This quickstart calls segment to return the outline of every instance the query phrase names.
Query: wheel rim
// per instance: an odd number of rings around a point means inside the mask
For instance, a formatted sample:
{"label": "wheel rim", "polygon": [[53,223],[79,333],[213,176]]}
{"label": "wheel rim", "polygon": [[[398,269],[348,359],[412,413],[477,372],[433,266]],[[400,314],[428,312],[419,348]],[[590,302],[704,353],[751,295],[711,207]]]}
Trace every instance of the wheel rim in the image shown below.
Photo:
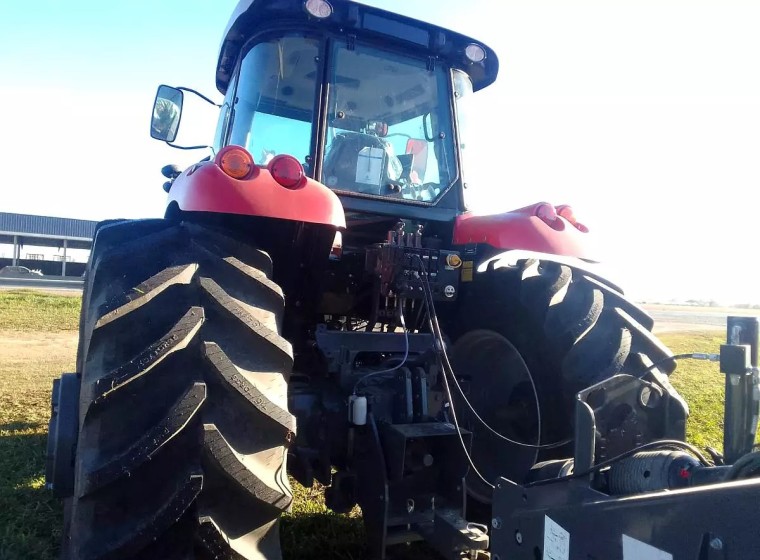
{"label": "wheel rim", "polygon": [[[500,434],[516,441],[535,444],[539,427],[534,394],[527,366],[519,351],[503,336],[491,330],[470,331],[457,341],[452,350],[452,364],[455,373],[472,406],[481,418]],[[522,480],[536,460],[537,450],[532,448],[511,443],[493,434],[478,420],[458,393],[456,388],[451,386],[458,419],[462,428],[472,431],[472,439],[470,455],[475,466],[487,481],[492,484],[501,476],[517,482]],[[473,498],[484,503],[490,503],[492,490],[470,467],[466,476],[467,493]]]}
{"label": "wheel rim", "polygon": [[73,464],[74,452],[77,440],[78,424],[77,416],[79,396],[79,379],[75,373],[65,373],[58,379],[54,380],[51,403],[51,416],[47,443],[46,484],[52,488],[55,497],[64,498],[72,496],[74,488],[74,475]]}

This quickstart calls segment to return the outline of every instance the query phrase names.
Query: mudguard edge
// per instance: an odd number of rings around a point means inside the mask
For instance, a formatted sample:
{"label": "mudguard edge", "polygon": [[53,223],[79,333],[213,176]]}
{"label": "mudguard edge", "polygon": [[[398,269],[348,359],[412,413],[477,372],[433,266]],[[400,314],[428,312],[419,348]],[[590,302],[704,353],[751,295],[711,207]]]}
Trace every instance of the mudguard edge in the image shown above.
{"label": "mudguard edge", "polygon": [[346,227],[344,210],[338,196],[323,185],[311,179],[307,179],[302,187],[287,190],[276,182],[265,167],[260,167],[253,179],[237,180],[224,173],[214,162],[207,161],[194,164],[173,181],[167,202],[175,202],[181,211],[194,211],[256,216],[328,225],[341,229]]}

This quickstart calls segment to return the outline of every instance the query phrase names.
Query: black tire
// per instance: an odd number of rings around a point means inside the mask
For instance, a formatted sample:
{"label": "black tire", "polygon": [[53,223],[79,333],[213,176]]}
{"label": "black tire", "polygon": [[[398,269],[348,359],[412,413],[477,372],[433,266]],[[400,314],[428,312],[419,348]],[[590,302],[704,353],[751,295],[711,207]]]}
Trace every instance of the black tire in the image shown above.
{"label": "black tire", "polygon": [[[93,235],[93,246],[85,269],[82,299],[82,305],[80,311],[79,333],[76,363],[76,371],[81,372],[83,367],[84,357],[83,349],[85,344],[86,333],[84,328],[85,324],[85,315],[89,306],[89,298],[91,290],[92,266],[95,260],[103,253],[111,249],[114,243],[124,242],[119,236],[109,235],[110,231],[106,227],[127,221],[123,219],[113,219],[99,222],[96,226]],[[146,220],[145,223],[151,222],[156,224],[157,220]],[[105,230],[104,234],[100,233]]]}
{"label": "black tire", "polygon": [[75,462],[75,488],[70,511],[70,526],[63,543],[63,554],[73,559],[137,558],[142,559],[280,558],[279,517],[290,505],[293,496],[285,473],[287,448],[295,433],[295,418],[287,411],[287,383],[293,359],[290,345],[279,335],[284,303],[282,292],[270,279],[272,263],[266,254],[229,237],[195,225],[151,220],[108,224],[98,231],[86,283],[78,360],[81,365],[80,429]]}
{"label": "black tire", "polygon": [[[461,335],[452,350],[455,371],[465,371],[469,364],[476,364],[472,384],[491,379],[498,367],[493,361],[479,359],[476,354],[484,351],[473,345],[472,331],[480,331],[478,341],[483,340],[483,332],[493,332],[490,344],[496,344],[501,336],[519,352],[536,384],[541,408],[542,443],[560,442],[572,435],[574,397],[578,391],[621,372],[638,374],[648,365],[656,362],[661,372],[670,373],[675,367],[671,352],[652,333],[653,322],[647,313],[611,285],[579,269],[547,260],[527,260],[510,267],[490,268],[476,275],[463,300],[459,331]],[[516,388],[514,394],[485,396],[473,404],[487,419],[497,417],[506,402],[512,401],[509,419],[516,428],[501,426],[514,438],[527,443],[536,443],[535,400],[522,369],[502,368],[521,378],[508,380],[507,386]],[[463,414],[473,431],[473,450],[476,455],[479,445],[488,448],[493,461],[483,466],[484,475],[497,476],[507,472],[517,479],[527,474],[526,465],[531,465],[537,457],[534,449],[509,445],[509,453],[493,453],[493,446],[499,442],[467,414]],[[538,457],[545,459],[567,455],[571,447],[542,451]],[[472,477],[475,498],[483,501],[486,493],[479,482]]]}

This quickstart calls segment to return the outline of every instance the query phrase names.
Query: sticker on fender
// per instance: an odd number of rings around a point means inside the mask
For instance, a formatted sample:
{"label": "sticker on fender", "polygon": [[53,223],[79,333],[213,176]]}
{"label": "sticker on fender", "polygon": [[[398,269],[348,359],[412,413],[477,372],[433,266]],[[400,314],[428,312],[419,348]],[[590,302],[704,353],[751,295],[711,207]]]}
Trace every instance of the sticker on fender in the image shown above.
{"label": "sticker on fender", "polygon": [[569,545],[570,537],[569,532],[564,529],[550,518],[546,515],[545,518],[543,556],[543,560],[569,560]]}
{"label": "sticker on fender", "polygon": [[671,554],[656,548],[648,544],[623,534],[622,537],[623,560],[674,560]]}

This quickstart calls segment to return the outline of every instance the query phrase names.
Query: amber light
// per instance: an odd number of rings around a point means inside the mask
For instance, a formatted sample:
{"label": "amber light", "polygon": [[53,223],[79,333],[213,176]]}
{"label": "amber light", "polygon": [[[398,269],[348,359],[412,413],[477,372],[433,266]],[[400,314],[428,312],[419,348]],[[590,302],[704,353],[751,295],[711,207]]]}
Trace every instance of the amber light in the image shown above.
{"label": "amber light", "polygon": [[268,168],[274,180],[282,186],[289,189],[296,189],[304,185],[306,179],[303,167],[299,161],[292,156],[283,154],[274,157],[268,164]]}
{"label": "amber light", "polygon": [[215,159],[215,163],[228,175],[233,178],[240,180],[250,179],[254,174],[257,169],[250,153],[240,146],[227,146],[218,153]]}

